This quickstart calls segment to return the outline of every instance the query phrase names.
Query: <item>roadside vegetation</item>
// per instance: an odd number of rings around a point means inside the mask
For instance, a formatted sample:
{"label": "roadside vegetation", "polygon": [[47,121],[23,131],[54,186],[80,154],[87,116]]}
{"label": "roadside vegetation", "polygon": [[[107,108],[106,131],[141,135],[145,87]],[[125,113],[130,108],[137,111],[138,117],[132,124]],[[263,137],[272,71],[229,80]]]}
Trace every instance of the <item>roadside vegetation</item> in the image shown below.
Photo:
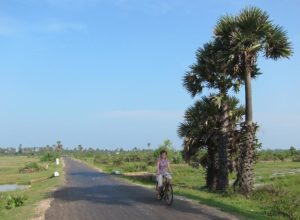
{"label": "roadside vegetation", "polygon": [[[1,148],[0,157],[0,186],[7,185],[19,185],[25,188],[12,191],[0,192],[0,219],[6,220],[23,219],[31,219],[39,216],[36,216],[36,209],[39,204],[39,202],[50,197],[52,190],[62,184],[63,180],[63,168],[61,163],[58,167],[55,163],[55,158],[60,155],[55,149],[51,147],[37,149],[31,148],[21,148],[17,149],[9,148]],[[56,170],[62,175],[59,177],[54,179],[53,174]],[[45,160],[45,158],[49,158],[49,160]]]}

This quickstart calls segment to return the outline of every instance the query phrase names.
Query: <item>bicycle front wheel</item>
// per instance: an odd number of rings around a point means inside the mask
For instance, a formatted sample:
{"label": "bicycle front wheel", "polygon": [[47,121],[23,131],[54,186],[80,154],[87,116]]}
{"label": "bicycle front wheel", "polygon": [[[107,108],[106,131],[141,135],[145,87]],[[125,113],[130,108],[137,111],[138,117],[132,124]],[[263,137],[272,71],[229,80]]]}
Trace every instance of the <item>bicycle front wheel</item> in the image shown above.
{"label": "bicycle front wheel", "polygon": [[170,184],[166,187],[165,192],[165,200],[168,205],[172,205],[173,201],[173,189],[171,184]]}

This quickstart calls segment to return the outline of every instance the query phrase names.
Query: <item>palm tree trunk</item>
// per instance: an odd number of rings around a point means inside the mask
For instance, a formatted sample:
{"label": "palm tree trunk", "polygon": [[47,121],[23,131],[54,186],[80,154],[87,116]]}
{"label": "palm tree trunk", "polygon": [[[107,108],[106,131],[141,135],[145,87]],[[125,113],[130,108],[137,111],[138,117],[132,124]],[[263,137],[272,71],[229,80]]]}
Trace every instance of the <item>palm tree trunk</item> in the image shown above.
{"label": "palm tree trunk", "polygon": [[217,154],[216,149],[214,145],[210,145],[208,148],[208,158],[206,172],[206,185],[208,188],[208,189],[213,191],[216,190],[217,180],[217,171],[216,167],[217,159]]}
{"label": "palm tree trunk", "polygon": [[246,101],[245,99],[246,107],[246,122],[249,124],[251,124],[253,119],[252,104],[252,92],[251,79],[251,75],[252,69],[249,63],[248,62],[249,59],[246,57],[245,75],[245,95]]}
{"label": "palm tree trunk", "polygon": [[237,182],[240,192],[247,196],[253,191],[254,183],[254,177],[253,166],[255,159],[255,138],[257,126],[253,123],[252,106],[251,76],[252,69],[251,64],[251,56],[246,53],[244,58],[245,60],[245,87],[246,117],[246,121],[244,125],[243,123],[242,130],[242,143],[240,151],[240,159],[237,176]]}
{"label": "palm tree trunk", "polygon": [[217,190],[225,191],[229,184],[228,175],[228,151],[227,153],[228,145],[228,135],[227,131],[228,123],[228,107],[225,98],[223,97],[222,105],[221,110],[221,115],[222,113],[220,124],[221,122],[221,129],[219,138],[218,151],[218,172]]}
{"label": "palm tree trunk", "polygon": [[256,131],[258,126],[256,124],[252,123],[253,124],[244,123],[242,126],[241,137],[241,141],[242,141],[241,145],[237,175],[237,180],[235,185],[237,184],[241,193],[247,196],[250,195],[253,190],[254,186],[254,174],[253,167],[255,160],[256,155],[255,138]]}

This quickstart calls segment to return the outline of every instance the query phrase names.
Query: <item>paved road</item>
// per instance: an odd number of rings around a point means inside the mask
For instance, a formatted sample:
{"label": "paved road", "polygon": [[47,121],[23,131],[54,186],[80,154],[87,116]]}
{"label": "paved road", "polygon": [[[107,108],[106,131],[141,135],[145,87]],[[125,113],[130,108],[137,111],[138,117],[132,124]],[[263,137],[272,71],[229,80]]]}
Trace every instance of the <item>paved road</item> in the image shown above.
{"label": "paved road", "polygon": [[51,206],[47,211],[45,216],[46,220],[159,220],[171,219],[174,220],[190,220],[199,219],[203,220],[210,219],[218,220],[225,219],[237,219],[237,218],[213,208],[202,205],[181,200],[175,198],[173,206],[169,207],[161,201],[155,200],[154,195],[154,191],[143,187],[131,184],[124,180],[105,174],[101,173],[96,170],[89,167],[84,164],[69,158],[65,158],[66,172],[66,184],[54,193],[54,199],[51,204]]}

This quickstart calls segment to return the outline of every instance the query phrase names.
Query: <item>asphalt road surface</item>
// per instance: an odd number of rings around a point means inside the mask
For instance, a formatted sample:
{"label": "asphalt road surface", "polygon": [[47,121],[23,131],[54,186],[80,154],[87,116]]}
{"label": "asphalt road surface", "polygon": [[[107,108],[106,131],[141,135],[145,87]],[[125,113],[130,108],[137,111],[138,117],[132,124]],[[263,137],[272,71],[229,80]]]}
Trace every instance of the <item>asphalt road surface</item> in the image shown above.
{"label": "asphalt road surface", "polygon": [[168,206],[162,201],[156,200],[154,191],[140,186],[129,183],[125,180],[106,174],[100,172],[80,162],[69,158],[65,158],[66,180],[66,184],[54,192],[54,199],[51,203],[51,207],[46,211],[45,220],[163,220],[167,219],[178,220],[202,220],[211,219],[215,220],[228,219],[238,219],[230,214],[222,212],[218,209],[192,202],[183,200],[175,197],[172,206]]}

